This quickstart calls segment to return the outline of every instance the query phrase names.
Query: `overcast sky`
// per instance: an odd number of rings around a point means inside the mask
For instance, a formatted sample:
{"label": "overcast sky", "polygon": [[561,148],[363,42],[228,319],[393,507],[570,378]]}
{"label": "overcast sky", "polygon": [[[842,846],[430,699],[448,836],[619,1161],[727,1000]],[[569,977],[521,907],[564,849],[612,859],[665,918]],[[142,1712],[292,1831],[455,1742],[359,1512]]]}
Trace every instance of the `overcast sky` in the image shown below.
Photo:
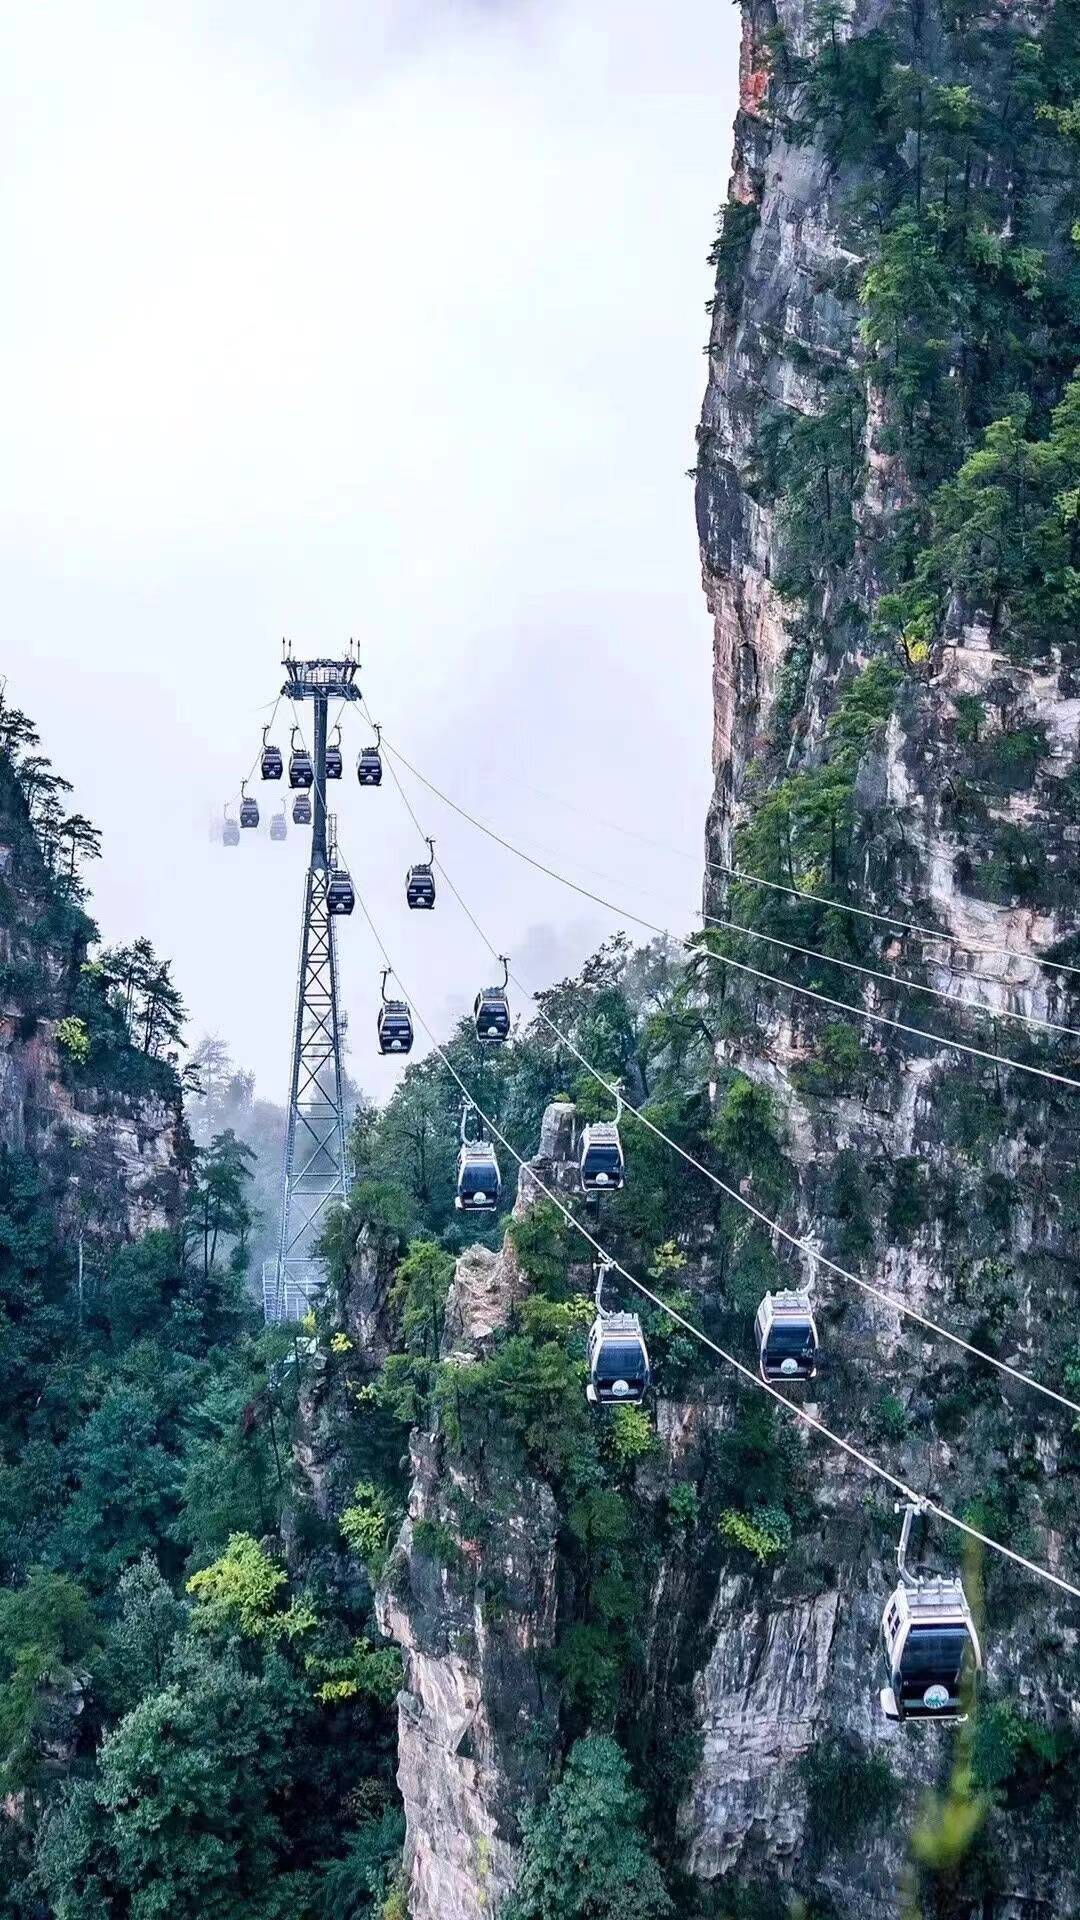
{"label": "overcast sky", "polygon": [[[171,6],[47,3],[0,12],[6,449],[0,472],[9,688],[106,837],[93,900],[106,940],[146,933],[170,957],[199,1032],[220,1032],[270,1096],[285,1092],[302,877],[302,835],[272,846],[264,831],[228,852],[208,832],[249,765],[280,682],[280,636],[315,655],[357,638],[370,710],[419,768],[510,837],[649,918],[685,927],[698,896],[711,729],[708,622],[701,597],[690,484],[711,283],[705,260],[728,177],[737,74],[737,11],[701,1],[502,0],[251,0]],[[403,869],[422,852],[393,787],[361,793],[351,768],[367,728],[351,717],[339,809],[343,848],[411,993],[439,1029],[464,1009],[491,962],[450,899],[432,917],[406,914]],[[576,969],[615,918],[526,869],[419,793],[416,807],[475,913],[531,986]],[[378,959],[358,912],[339,938],[354,1076],[380,1094],[390,1083],[371,1057]],[[670,845],[670,854],[613,831],[602,820]],[[258,788],[266,813],[282,789]]]}

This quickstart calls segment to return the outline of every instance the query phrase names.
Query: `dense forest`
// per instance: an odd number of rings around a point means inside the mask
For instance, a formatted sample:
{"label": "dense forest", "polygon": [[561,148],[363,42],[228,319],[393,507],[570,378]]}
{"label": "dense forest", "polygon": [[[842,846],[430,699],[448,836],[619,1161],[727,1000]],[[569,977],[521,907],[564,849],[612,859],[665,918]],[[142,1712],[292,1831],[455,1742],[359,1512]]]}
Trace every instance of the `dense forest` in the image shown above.
{"label": "dense forest", "polygon": [[[249,1282],[255,1152],[228,1126],[184,1150],[183,1202],[174,1217],[135,1240],[102,1232],[81,1246],[59,1228],[66,1152],[62,1125],[41,1155],[7,1144],[0,1151],[3,1461],[0,1477],[0,1731],[4,1800],[0,1910],[13,1916],[403,1913],[395,1884],[404,1828],[393,1785],[393,1704],[401,1663],[372,1626],[372,1593],[403,1506],[408,1426],[437,1383],[437,1328],[462,1231],[451,1209],[459,1108],[456,1088],[436,1059],[413,1066],[384,1113],[358,1102],[352,1138],[358,1177],[349,1206],[325,1235],[329,1271],[343,1282],[358,1232],[378,1237],[393,1254],[395,1352],[352,1393],[358,1417],[339,1442],[348,1498],[330,1520],[318,1510],[296,1456],[297,1413],[312,1376],[369,1372],[332,1307],[299,1330],[263,1328]],[[179,1107],[184,1091],[176,1064],[185,1011],[169,974],[147,944],[101,951],[64,827],[33,802],[50,788],[29,721],[5,708],[0,775],[11,787],[6,823],[18,854],[5,875],[0,911],[10,932],[32,889],[38,915],[23,935],[42,965],[5,968],[5,1006],[25,1035],[48,1030],[56,1042],[59,1110],[65,1092],[116,1108],[154,1096]],[[668,955],[631,955],[621,939],[544,1000],[607,1067],[642,1091],[668,1083],[658,1064],[705,1042]],[[533,1141],[547,1100],[574,1081],[573,1062],[534,1026],[479,1074],[476,1044],[457,1034],[448,1046],[499,1123]],[[184,1074],[194,1117],[250,1114],[251,1090],[220,1048],[203,1043]],[[599,1746],[595,1792],[623,1807],[632,1859],[637,1799],[613,1750]],[[647,1234],[662,1237],[678,1218],[676,1181],[651,1193]],[[581,1332],[560,1389],[580,1400]],[[632,1423],[623,1439],[631,1454],[644,1436]]]}

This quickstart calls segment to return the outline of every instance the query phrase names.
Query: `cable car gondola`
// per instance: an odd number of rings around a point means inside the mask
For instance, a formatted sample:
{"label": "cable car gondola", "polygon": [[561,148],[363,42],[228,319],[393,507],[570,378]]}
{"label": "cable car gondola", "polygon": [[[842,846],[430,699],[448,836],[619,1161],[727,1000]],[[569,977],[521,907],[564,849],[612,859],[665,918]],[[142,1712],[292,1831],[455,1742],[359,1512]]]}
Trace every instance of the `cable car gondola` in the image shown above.
{"label": "cable car gondola", "polygon": [[582,1134],[579,1159],[579,1173],[582,1190],[586,1193],[604,1193],[621,1191],[625,1184],[625,1163],[617,1119],[614,1123],[593,1122],[586,1125]]}
{"label": "cable car gondola", "polygon": [[506,990],[509,978],[509,964],[506,956],[499,956],[504,972],[503,982],[498,986],[485,987],[478,993],[474,1002],[473,1013],[474,1023],[478,1040],[484,1045],[499,1045],[509,1037],[511,1022],[509,1003]]}
{"label": "cable car gondola", "polygon": [[295,743],[298,730],[294,727],[292,731],[292,740],[289,764],[289,784],[294,789],[308,789],[313,785],[314,773],[311,755],[303,745],[298,748]]}
{"label": "cable car gondola", "polygon": [[284,805],[280,810],[273,812],[270,823],[270,841],[280,842],[287,839],[287,820]]}
{"label": "cable car gondola", "polygon": [[605,1311],[602,1302],[603,1282],[612,1262],[605,1260],[600,1263],[596,1289],[596,1315],[588,1336],[587,1355],[590,1376],[586,1391],[588,1400],[594,1404],[638,1404],[643,1399],[650,1383],[651,1374],[648,1354],[639,1318],[636,1314]]}
{"label": "cable car gondola", "polygon": [[493,1211],[497,1205],[501,1190],[501,1177],[494,1149],[489,1141],[463,1142],[459,1152],[455,1204],[457,1210],[482,1210]]}
{"label": "cable car gondola", "polygon": [[907,1502],[897,1557],[900,1579],[885,1608],[882,1623],[882,1637],[889,1682],[879,1693],[883,1714],[892,1721],[931,1720],[953,1723],[967,1719],[968,1697],[983,1666],[982,1651],[962,1581],[958,1577],[928,1576],[909,1572],[907,1555],[913,1519],[927,1510],[921,1503]]}
{"label": "cable car gondola", "polygon": [[327,907],[330,915],[348,915],[353,912],[355,903],[355,894],[350,875],[344,867],[334,866],[331,870],[327,894]]}
{"label": "cable car gondola", "polygon": [[292,812],[294,823],[298,825],[310,825],[312,821],[312,809],[310,797],[306,790],[300,790],[294,799]]}
{"label": "cable car gondola", "polygon": [[360,786],[380,787],[382,781],[381,738],[381,729],[375,725],[376,741],[375,746],[365,746],[358,755],[357,764],[357,776]]}
{"label": "cable car gondola", "polygon": [[246,783],[242,783],[241,790],[241,802],[239,812],[239,824],[242,829],[253,829],[258,827],[260,818],[258,803],[255,798],[246,794]]}
{"label": "cable car gondola", "polygon": [[269,727],[264,727],[260,762],[261,776],[263,780],[280,780],[283,774],[283,759],[280,749],[272,743],[268,743],[267,738]]}
{"label": "cable car gondola", "polygon": [[767,1382],[778,1380],[810,1380],[816,1377],[819,1341],[810,1297],[807,1292],[783,1290],[765,1294],[754,1320],[761,1378]]}
{"label": "cable car gondola", "polygon": [[434,870],[434,841],[428,838],[429,862],[413,864],[408,870],[406,878],[406,899],[410,909],[433,909],[436,897]]}
{"label": "cable car gondola", "polygon": [[410,1011],[406,1000],[386,998],[386,985],[389,969],[384,969],[381,982],[382,1002],[378,1013],[377,1028],[380,1053],[384,1055],[395,1054],[402,1055],[407,1054],[412,1050],[414,1035]]}
{"label": "cable car gondola", "polygon": [[325,751],[325,772],[326,778],[340,780],[343,773],[343,759],[340,743],[341,736],[339,727],[335,729],[336,739],[328,744]]}
{"label": "cable car gondola", "polygon": [[222,841],[225,846],[234,846],[239,843],[240,833],[238,822],[226,812],[223,819],[222,828]]}

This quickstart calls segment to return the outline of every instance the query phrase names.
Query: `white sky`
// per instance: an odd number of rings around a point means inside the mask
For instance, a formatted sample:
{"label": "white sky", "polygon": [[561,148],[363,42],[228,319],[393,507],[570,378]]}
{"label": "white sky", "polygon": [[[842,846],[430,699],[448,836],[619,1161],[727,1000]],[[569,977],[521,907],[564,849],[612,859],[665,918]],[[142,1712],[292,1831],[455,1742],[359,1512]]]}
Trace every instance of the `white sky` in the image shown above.
{"label": "white sky", "polygon": [[[198,1032],[220,1031],[269,1096],[285,1093],[301,882],[301,834],[283,848],[251,834],[232,852],[211,843],[207,826],[249,765],[280,680],[280,637],[315,655],[357,637],[371,711],[419,767],[512,838],[541,849],[648,917],[685,927],[698,896],[710,742],[709,629],[700,591],[690,483],[711,278],[705,260],[728,175],[737,72],[737,11],[698,0],[558,0],[516,5],[446,0],[240,0],[225,6],[46,2],[0,10],[1,245],[7,270],[0,339],[8,380],[0,500],[10,695],[39,721],[46,747],[106,836],[93,902],[107,940],[145,933],[171,958]],[[410,990],[439,1029],[464,1008],[491,965],[451,899],[429,918],[404,911],[403,868],[422,852],[392,786],[360,793],[351,767],[367,728],[351,720],[339,809],[345,852]],[[426,800],[417,806],[471,907],[532,986],[573,970],[617,919],[535,875]],[[371,1056],[379,964],[358,911],[339,940],[355,1077],[380,1094],[390,1081]],[[586,824],[588,806],[683,856]]]}

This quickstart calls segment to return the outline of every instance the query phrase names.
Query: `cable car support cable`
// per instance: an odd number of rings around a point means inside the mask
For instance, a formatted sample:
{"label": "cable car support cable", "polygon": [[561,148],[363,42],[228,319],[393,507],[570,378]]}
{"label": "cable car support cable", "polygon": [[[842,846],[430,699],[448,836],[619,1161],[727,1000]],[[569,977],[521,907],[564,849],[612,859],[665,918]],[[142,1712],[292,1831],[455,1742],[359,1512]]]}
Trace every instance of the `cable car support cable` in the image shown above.
{"label": "cable car support cable", "polygon": [[[721,862],[705,859],[706,871],[720,873],[741,883],[784,894],[799,902],[809,902],[880,924],[893,930],[956,947],[961,951],[1021,961],[1080,977],[1080,966],[1067,963],[1033,952],[995,946],[975,947],[957,939],[947,931],[909,922],[894,914],[872,910],[769,879]],[[696,857],[686,851],[575,806],[563,796],[551,794],[530,783],[507,776],[515,784],[543,799],[622,836],[696,864]]]}
{"label": "cable car support cable", "polygon": [[[434,785],[387,741],[384,733],[383,742],[389,755],[396,758],[436,797],[483,834],[527,864],[581,896],[656,935],[673,940],[691,954],[729,968],[786,991],[800,995],[836,1009],[850,1019],[865,1020],[972,1057],[1080,1091],[1080,1079],[923,1029],[883,1014],[842,1001],[819,990],[789,981],[726,955],[717,954],[621,906],[574,881],[524,851],[471,814]],[[744,933],[750,930],[727,922],[733,932]],[[815,955],[829,965],[831,956]]]}
{"label": "cable car support cable", "polygon": [[[226,807],[234,801],[242,797],[242,792],[248,780],[252,779],[261,759],[262,749],[260,744],[247,774],[241,782],[239,788],[231,795],[226,803]],[[263,730],[263,739],[271,730],[283,697],[280,693],[273,705],[273,710],[269,721]]]}
{"label": "cable car support cable", "polygon": [[[1050,1032],[1067,1035],[1080,1039],[1080,1028],[1041,1016],[1007,1008],[998,1009],[954,995],[934,985],[838,956],[826,954],[786,938],[727,918],[711,915],[698,907],[689,912],[708,926],[727,929],[741,936],[769,944],[860,976],[933,997],[951,1010],[970,1014],[992,1020],[995,1024],[1000,1020],[1009,1020]],[[528,860],[532,858],[522,850],[503,840],[483,823],[467,813],[431,783],[388,743],[387,750],[401,759],[403,764],[440,799],[460,813],[468,822],[492,837],[519,857]],[[611,907],[610,903],[534,859],[533,864],[568,887],[572,887],[600,904]],[[391,771],[410,815],[419,832],[419,824],[400,780],[391,763]],[[823,896],[800,895],[796,889],[783,889],[798,898],[813,899],[824,905],[841,905],[826,901]],[[948,941],[949,935],[939,933],[937,937],[940,942]],[[1008,949],[985,949],[993,952],[1008,953]],[[651,927],[651,922],[641,921],[642,926]],[[1079,968],[1069,970],[1080,974]],[[609,876],[598,874],[603,880]],[[1014,956],[1028,959],[1032,956]],[[659,842],[648,842],[658,846]]]}

